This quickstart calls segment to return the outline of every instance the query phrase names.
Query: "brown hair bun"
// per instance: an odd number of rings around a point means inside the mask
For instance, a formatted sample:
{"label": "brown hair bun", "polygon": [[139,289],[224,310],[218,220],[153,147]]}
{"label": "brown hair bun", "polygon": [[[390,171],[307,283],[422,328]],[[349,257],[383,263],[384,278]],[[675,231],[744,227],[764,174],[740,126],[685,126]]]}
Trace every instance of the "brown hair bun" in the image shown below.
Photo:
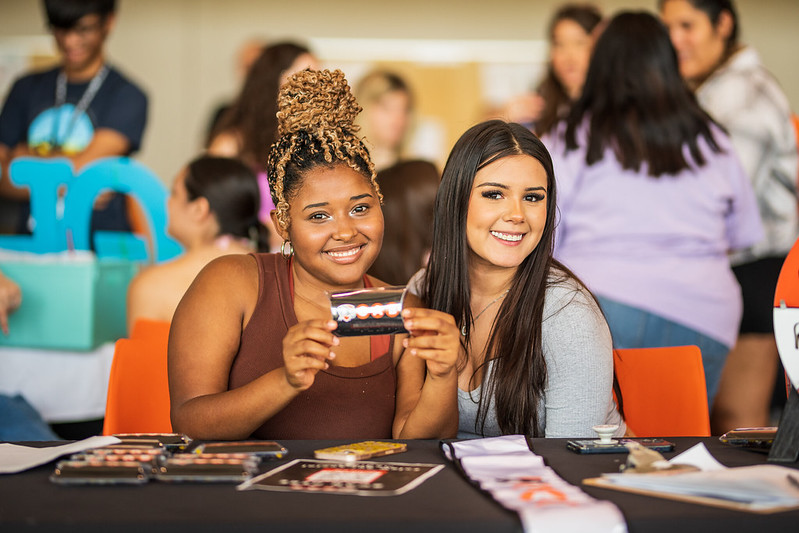
{"label": "brown hair bun", "polygon": [[303,70],[291,76],[281,88],[278,99],[278,136],[290,135],[304,130],[321,138],[323,131],[336,131],[352,134],[358,131],[359,127],[354,124],[354,119],[362,110],[352,93],[343,73],[339,70],[323,70],[319,71]]}
{"label": "brown hair bun", "polygon": [[292,75],[281,88],[278,98],[278,139],[271,147],[267,163],[268,177],[279,227],[286,229],[290,226],[288,201],[301,184],[306,172],[319,165],[345,164],[370,180],[381,202],[382,198],[376,180],[374,168],[367,149],[357,134],[359,127],[354,124],[354,119],[362,109],[356,101],[342,72],[325,70],[321,71],[304,70]]}

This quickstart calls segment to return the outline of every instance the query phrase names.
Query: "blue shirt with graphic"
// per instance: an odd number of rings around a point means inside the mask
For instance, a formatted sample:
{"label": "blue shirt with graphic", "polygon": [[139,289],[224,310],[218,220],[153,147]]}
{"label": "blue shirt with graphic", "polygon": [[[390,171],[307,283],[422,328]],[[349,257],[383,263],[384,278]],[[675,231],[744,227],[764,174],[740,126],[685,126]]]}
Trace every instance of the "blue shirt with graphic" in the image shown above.
{"label": "blue shirt with graphic", "polygon": [[[0,143],[12,149],[21,144],[26,144],[33,154],[49,155],[55,146],[65,155],[74,155],[86,149],[98,129],[110,129],[123,135],[129,143],[127,155],[134,153],[140,148],[147,115],[147,98],[144,92],[113,67],[109,67],[108,74],[85,112],[75,115],[75,108],[91,82],[68,84],[65,104],[56,108],[56,81],[61,67],[26,75],[17,80],[12,87],[0,113]],[[126,231],[130,229],[124,197],[116,194],[102,211],[95,211],[92,217],[92,230]],[[18,215],[17,232],[28,233],[31,229],[29,218],[29,205],[21,204]]]}
{"label": "blue shirt with graphic", "polygon": [[90,82],[67,84],[66,104],[55,108],[56,80],[60,69],[56,68],[23,76],[15,82],[0,113],[0,143],[12,148],[21,143],[26,143],[33,153],[48,154],[54,145],[59,147],[64,154],[73,155],[85,149],[97,129],[111,129],[123,135],[129,142],[128,155],[139,149],[146,122],[147,108],[147,98],[144,92],[113,67],[109,67],[109,73],[85,112],[73,117],[75,108]]}

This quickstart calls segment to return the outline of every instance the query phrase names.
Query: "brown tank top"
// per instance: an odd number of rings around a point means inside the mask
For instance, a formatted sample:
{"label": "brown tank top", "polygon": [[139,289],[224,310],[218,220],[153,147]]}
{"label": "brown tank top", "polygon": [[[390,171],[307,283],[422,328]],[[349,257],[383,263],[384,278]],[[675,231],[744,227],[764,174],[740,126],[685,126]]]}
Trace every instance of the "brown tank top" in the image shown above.
{"label": "brown tank top", "polygon": [[[288,405],[254,432],[251,438],[262,439],[391,439],[395,407],[396,373],[391,348],[393,343],[373,336],[371,362],[357,367],[340,367],[332,365],[326,370],[318,372],[313,385],[293,399]],[[228,387],[232,389],[240,387],[275,369],[283,366],[282,341],[289,328],[298,322],[293,307],[293,296],[290,284],[291,274],[288,261],[278,254],[254,254],[259,270],[259,288],[258,301],[249,322],[242,333],[240,346],[231,368]],[[374,353],[377,346],[382,346],[383,353]]]}

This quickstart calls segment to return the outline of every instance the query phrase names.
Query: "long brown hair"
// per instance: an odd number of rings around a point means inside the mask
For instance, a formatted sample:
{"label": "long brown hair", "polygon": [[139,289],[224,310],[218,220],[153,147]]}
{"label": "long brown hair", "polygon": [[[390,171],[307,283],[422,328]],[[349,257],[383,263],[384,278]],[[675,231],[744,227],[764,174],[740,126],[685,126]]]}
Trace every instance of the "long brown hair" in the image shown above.
{"label": "long brown hair", "polygon": [[383,211],[385,223],[384,237],[380,253],[367,273],[391,285],[404,285],[423,265],[432,244],[433,233],[434,203],[440,180],[440,174],[433,163],[421,159],[400,162],[377,173],[377,179],[384,197]]}
{"label": "long brown hair", "polygon": [[265,169],[270,147],[277,139],[278,122],[276,115],[278,110],[277,101],[282,73],[291,66],[299,56],[310,53],[304,46],[290,42],[282,42],[264,48],[258,59],[254,62],[242,87],[240,94],[230,108],[221,117],[218,125],[214,127],[210,137],[214,138],[222,132],[234,134],[239,140],[240,144],[239,158],[256,169],[261,170]]}
{"label": "long brown hair", "polygon": [[484,426],[490,398],[494,400],[498,425],[504,434],[516,433],[539,437],[539,403],[548,379],[542,344],[542,328],[545,293],[552,274],[563,273],[562,278],[571,276],[552,256],[556,209],[556,187],[550,155],[539,139],[526,128],[518,124],[493,120],[478,124],[466,131],[456,143],[445,166],[436,202],[433,245],[422,298],[432,308],[451,314],[459,327],[467,328],[463,348],[467,348],[472,319],[468,267],[469,248],[466,236],[466,222],[470,195],[476,173],[487,165],[501,158],[513,155],[529,155],[541,163],[547,174],[547,215],[541,239],[537,246],[518,268],[508,293],[500,307],[486,347],[486,363],[493,361],[493,371],[484,373],[477,421]]}
{"label": "long brown hair", "polygon": [[566,122],[565,138],[567,150],[578,149],[578,130],[585,125],[587,130],[586,148],[586,163],[590,166],[603,158],[607,149],[611,149],[622,168],[636,171],[646,170],[649,176],[674,175],[694,164],[701,166],[706,163],[698,142],[703,139],[712,151],[718,153],[721,149],[715,140],[711,126],[715,123],[698,104],[680,76],[677,56],[666,28],[658,19],[647,11],[619,12],[610,22],[597,41],[582,95],[574,105]]}

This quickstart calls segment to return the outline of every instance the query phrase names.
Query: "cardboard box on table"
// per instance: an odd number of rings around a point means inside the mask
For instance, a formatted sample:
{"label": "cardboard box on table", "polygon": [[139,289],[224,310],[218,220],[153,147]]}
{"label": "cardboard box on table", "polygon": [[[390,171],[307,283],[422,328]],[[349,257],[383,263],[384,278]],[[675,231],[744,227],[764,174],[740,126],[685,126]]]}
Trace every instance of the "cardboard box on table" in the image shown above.
{"label": "cardboard box on table", "polygon": [[109,258],[99,259],[89,251],[31,257],[0,255],[0,263],[3,273],[19,285],[23,295],[23,305],[9,316],[9,336],[0,334],[0,346],[86,351],[92,350],[103,343],[114,341],[126,335],[125,305],[127,288],[138,267],[138,263],[129,260]]}

